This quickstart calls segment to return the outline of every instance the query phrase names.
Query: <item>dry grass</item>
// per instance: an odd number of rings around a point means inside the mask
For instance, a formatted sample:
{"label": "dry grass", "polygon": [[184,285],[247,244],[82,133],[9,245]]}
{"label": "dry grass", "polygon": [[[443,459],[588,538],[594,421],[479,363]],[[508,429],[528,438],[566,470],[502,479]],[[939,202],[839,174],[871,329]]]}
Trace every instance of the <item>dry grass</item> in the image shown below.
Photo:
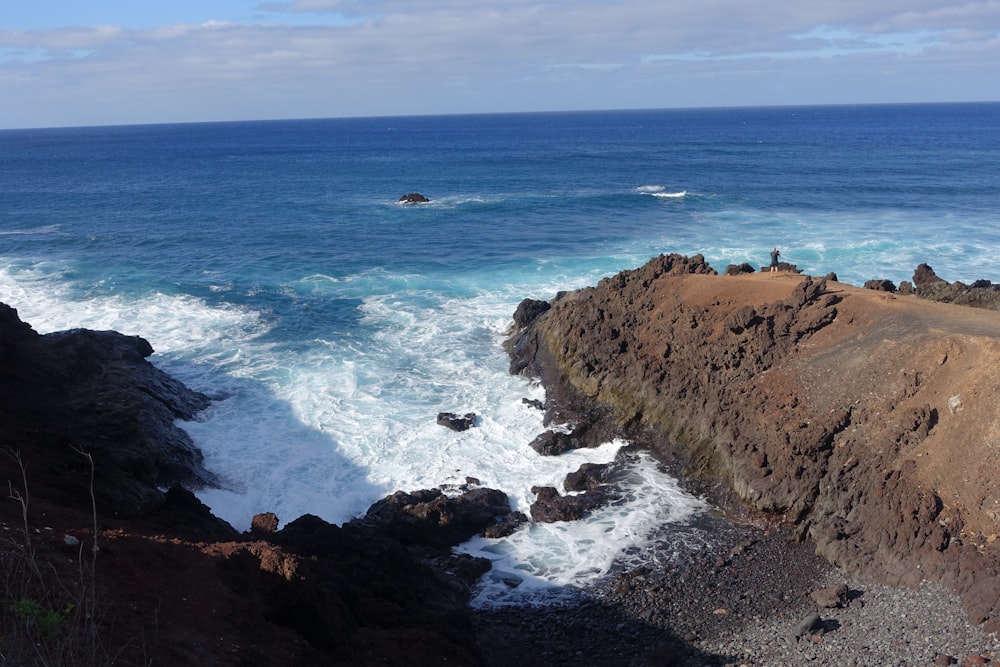
{"label": "dry grass", "polygon": [[96,509],[93,505],[93,462],[89,454],[73,449],[89,461],[91,473],[91,498],[94,523],[89,541],[67,537],[55,547],[43,527],[32,525],[27,471],[18,452],[6,448],[3,453],[14,460],[21,472],[21,480],[8,480],[8,499],[20,509],[21,525],[4,525],[0,539],[0,666],[44,666],[109,665],[114,663],[114,657],[108,653],[101,639],[101,616],[97,601],[96,569],[98,564],[97,524]]}

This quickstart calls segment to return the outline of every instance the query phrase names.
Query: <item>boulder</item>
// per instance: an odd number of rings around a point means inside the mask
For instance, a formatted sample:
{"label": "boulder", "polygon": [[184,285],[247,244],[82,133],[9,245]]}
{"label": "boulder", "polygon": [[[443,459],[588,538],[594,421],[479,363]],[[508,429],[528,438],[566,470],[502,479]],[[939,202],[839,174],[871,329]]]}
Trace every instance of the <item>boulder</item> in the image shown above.
{"label": "boulder", "polygon": [[732,264],[728,265],[725,271],[725,275],[737,275],[750,273],[754,273],[756,269],[749,263],[745,262],[738,265]]}
{"label": "boulder", "polygon": [[913,276],[913,282],[917,289],[935,285],[946,284],[946,281],[938,277],[932,268],[927,263],[921,263],[916,269]]}
{"label": "boulder", "polygon": [[892,293],[898,291],[895,285],[892,281],[883,279],[873,279],[865,282],[863,286],[864,289],[871,289],[871,290],[888,292]]}
{"label": "boulder", "polygon": [[500,491],[479,486],[454,497],[449,497],[439,489],[420,490],[412,492],[399,491],[372,505],[364,517],[365,524],[378,527],[381,532],[404,544],[414,544],[440,548],[457,545],[494,526],[512,512],[507,495]]}
{"label": "boulder", "polygon": [[581,464],[577,471],[571,472],[566,475],[563,485],[565,491],[570,492],[591,490],[615,481],[619,468],[613,463],[587,463]]}
{"label": "boulder", "polygon": [[579,494],[561,496],[555,488],[550,486],[532,487],[531,492],[536,495],[536,500],[530,507],[531,518],[536,522],[547,523],[578,520],[584,517],[588,513],[620,498],[621,494],[618,488],[612,485],[602,485]]}
{"label": "boulder", "polygon": [[848,600],[848,587],[844,584],[838,584],[813,591],[810,595],[811,599],[821,608],[838,608],[847,606]]}
{"label": "boulder", "polygon": [[399,198],[398,203],[405,203],[409,204],[422,203],[426,203],[431,200],[422,194],[414,192],[415,193],[408,193],[403,195]]}
{"label": "boulder", "polygon": [[442,412],[437,415],[436,423],[456,431],[464,431],[475,425],[476,413],[467,413],[463,416],[460,416],[455,413],[449,412]]}

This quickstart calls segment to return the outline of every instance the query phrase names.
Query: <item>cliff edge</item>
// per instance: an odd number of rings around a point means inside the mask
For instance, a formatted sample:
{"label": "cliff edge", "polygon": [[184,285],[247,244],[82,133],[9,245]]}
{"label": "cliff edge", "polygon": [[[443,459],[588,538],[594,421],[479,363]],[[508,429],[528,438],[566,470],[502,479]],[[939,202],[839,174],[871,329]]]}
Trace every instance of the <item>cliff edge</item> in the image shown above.
{"label": "cliff edge", "polygon": [[910,586],[939,579],[961,596],[971,622],[1000,630],[1000,489],[995,482],[1000,456],[1000,312],[970,308],[789,273],[719,275],[698,256],[661,255],[638,269],[617,274],[592,287],[558,295],[551,303],[526,301],[519,307],[509,345],[512,372],[540,375],[548,392],[549,421],[572,422],[577,430],[622,433],[647,446],[702,489],[713,489],[720,504],[735,498],[750,511],[793,524],[800,539],[812,539],[819,554],[851,574],[882,583]]}

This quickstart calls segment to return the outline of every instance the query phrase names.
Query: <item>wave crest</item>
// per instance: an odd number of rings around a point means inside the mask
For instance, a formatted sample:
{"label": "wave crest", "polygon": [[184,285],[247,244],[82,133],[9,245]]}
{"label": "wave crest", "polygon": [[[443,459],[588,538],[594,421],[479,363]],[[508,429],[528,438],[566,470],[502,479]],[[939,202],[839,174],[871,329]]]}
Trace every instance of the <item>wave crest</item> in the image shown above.
{"label": "wave crest", "polygon": [[663,198],[670,198],[674,199],[684,197],[688,194],[686,190],[678,191],[668,191],[666,187],[662,185],[642,185],[635,188],[635,191],[640,194]]}

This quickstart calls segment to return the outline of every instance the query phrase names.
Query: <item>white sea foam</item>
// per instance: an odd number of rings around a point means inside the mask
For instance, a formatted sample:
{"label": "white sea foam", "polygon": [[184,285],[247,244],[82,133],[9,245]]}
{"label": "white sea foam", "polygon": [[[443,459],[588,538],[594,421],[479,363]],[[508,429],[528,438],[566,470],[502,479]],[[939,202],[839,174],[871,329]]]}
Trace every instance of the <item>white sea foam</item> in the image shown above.
{"label": "white sea foam", "polygon": [[642,185],[635,188],[636,193],[662,198],[675,199],[684,198],[687,194],[687,190],[675,191],[668,191],[665,185]]}
{"label": "white sea foam", "polygon": [[639,552],[656,529],[667,524],[683,524],[708,506],[702,501],[681,490],[674,479],[663,473],[648,454],[640,453],[633,457],[621,486],[623,498],[576,522],[534,523],[528,528],[501,539],[475,538],[461,547],[460,551],[487,558],[492,562],[492,568],[476,589],[472,604],[478,606],[498,606],[538,601],[548,602],[592,582],[609,570],[614,562],[626,552]]}
{"label": "white sea foam", "polygon": [[182,354],[189,358],[207,355],[206,363],[217,363],[221,354],[231,354],[243,342],[254,338],[267,331],[267,325],[256,313],[233,306],[208,306],[202,300],[186,295],[169,295],[155,293],[136,299],[113,295],[87,298],[85,291],[62,278],[68,269],[41,263],[23,269],[0,268],[0,288],[7,303],[17,308],[21,319],[30,323],[35,330],[41,333],[77,328],[112,330],[147,338],[159,355]]}
{"label": "white sea foam", "polygon": [[13,236],[22,235],[47,234],[56,232],[60,229],[60,225],[56,224],[52,224],[26,229],[4,230],[0,230],[0,236]]}
{"label": "white sea foam", "polygon": [[[371,503],[398,489],[410,490],[465,483],[467,476],[508,493],[513,509],[528,512],[534,485],[560,486],[563,477],[584,462],[611,462],[622,442],[552,457],[539,456],[527,445],[542,429],[542,413],[522,399],[544,399],[542,388],[525,378],[510,376],[501,346],[513,307],[506,290],[516,293],[524,287],[513,284],[468,298],[455,298],[420,289],[368,297],[361,307],[364,325],[372,329],[371,340],[317,340],[305,348],[286,349],[266,341],[267,328],[258,313],[229,306],[211,307],[191,297],[154,294],[132,301],[114,296],[75,300],[71,284],[54,281],[52,272],[36,269],[20,272],[0,271],[0,288],[41,332],[78,326],[118,329],[146,336],[165,353],[153,359],[191,385],[220,397],[194,422],[183,424],[205,454],[207,466],[222,476],[224,488],[200,490],[199,497],[236,528],[247,529],[254,513],[274,510],[284,522],[309,512],[338,523],[363,513]],[[477,596],[478,604],[497,604],[551,594],[558,586],[582,584],[602,574],[622,548],[641,543],[652,527],[700,511],[702,502],[679,491],[675,482],[648,459],[638,459],[624,486],[627,498],[583,521],[532,527],[500,541],[476,540],[462,548],[494,559],[496,568]],[[439,411],[477,412],[477,427],[458,433],[435,424]],[[514,576],[523,583],[510,589]],[[314,275],[308,281],[327,283]]]}

